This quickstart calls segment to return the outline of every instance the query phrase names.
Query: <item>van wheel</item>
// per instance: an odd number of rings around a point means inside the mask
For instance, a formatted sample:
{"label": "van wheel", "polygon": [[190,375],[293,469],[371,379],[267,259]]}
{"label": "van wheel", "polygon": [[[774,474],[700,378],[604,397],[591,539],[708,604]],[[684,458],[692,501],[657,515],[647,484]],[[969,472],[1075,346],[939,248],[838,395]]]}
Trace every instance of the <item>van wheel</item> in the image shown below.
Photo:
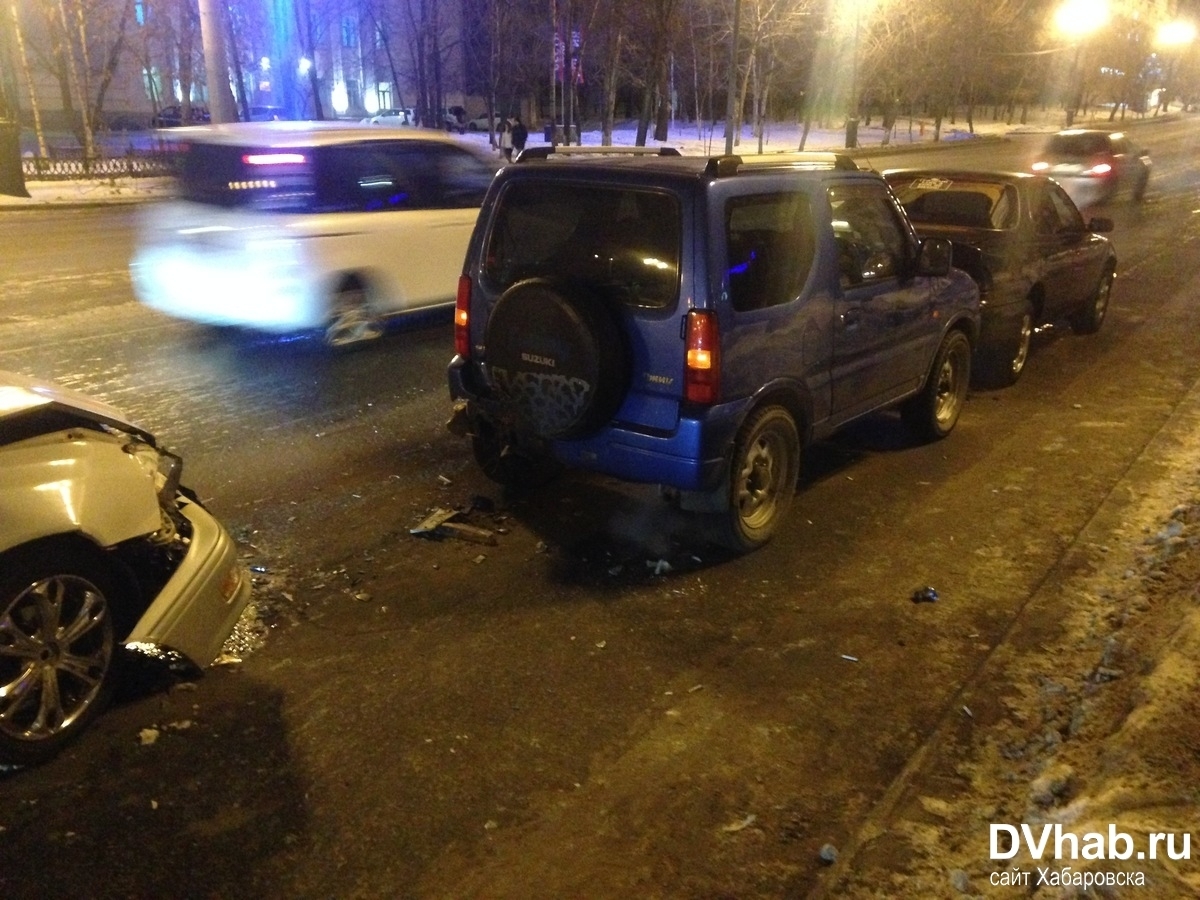
{"label": "van wheel", "polygon": [[371,312],[365,288],[358,281],[350,281],[342,285],[332,299],[330,317],[325,333],[325,343],[332,347],[342,347],[376,339],[382,335],[383,329],[378,319]]}
{"label": "van wheel", "polygon": [[937,440],[945,437],[953,430],[965,403],[969,383],[971,351],[970,342],[963,332],[955,330],[946,335],[935,357],[925,385],[921,392],[903,404],[900,411],[905,424],[921,437],[928,440]]}
{"label": "van wheel", "polygon": [[787,515],[793,499],[799,474],[801,444],[793,417],[781,406],[769,406],[756,411],[743,426],[735,442],[730,468],[729,500],[721,542],[736,552],[746,552],[756,549],[769,541]]}

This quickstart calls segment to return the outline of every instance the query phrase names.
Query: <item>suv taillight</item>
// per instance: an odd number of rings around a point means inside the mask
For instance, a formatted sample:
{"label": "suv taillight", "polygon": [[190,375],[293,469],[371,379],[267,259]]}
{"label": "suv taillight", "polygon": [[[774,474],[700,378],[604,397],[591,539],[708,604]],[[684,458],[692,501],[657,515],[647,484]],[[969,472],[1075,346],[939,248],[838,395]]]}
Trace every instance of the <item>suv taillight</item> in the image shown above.
{"label": "suv taillight", "polygon": [[684,395],[688,402],[700,404],[711,404],[717,402],[720,370],[718,325],[714,313],[694,310],[688,313],[686,323],[686,357]]}
{"label": "suv taillight", "polygon": [[472,284],[469,276],[462,275],[459,281],[457,293],[454,319],[455,331],[455,350],[458,355],[465,359],[469,357],[470,344],[469,327],[469,308]]}

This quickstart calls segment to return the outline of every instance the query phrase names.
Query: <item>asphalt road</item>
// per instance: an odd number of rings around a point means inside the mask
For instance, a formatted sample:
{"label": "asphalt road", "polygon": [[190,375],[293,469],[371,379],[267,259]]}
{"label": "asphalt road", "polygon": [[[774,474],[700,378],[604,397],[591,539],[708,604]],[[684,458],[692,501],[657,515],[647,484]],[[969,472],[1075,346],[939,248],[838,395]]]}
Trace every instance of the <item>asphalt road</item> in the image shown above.
{"label": "asphalt road", "polygon": [[[0,213],[0,365],[87,389],[124,408],[185,457],[185,477],[238,536],[257,573],[261,631],[239,664],[215,669],[194,684],[149,671],[79,744],[51,764],[0,779],[0,887],[7,896],[144,897],[802,897],[822,885],[821,846],[847,843],[907,762],[956,708],[955,700],[1101,505],[1128,490],[1131,467],[1200,375],[1200,310],[1196,307],[1200,121],[1143,125],[1137,136],[1153,150],[1156,168],[1145,203],[1109,207],[1120,264],[1109,320],[1095,337],[1054,328],[1038,336],[1028,370],[1013,389],[974,393],[954,435],[938,445],[914,445],[892,415],[881,415],[808,452],[791,526],[763,551],[733,560],[709,548],[693,521],[671,513],[652,490],[576,475],[532,495],[506,496],[476,473],[467,446],[442,428],[448,409],[443,372],[453,344],[448,316],[405,326],[367,350],[332,356],[311,345],[214,334],[146,311],[132,300],[126,271],[132,208]],[[408,533],[433,507],[476,504],[467,521],[499,530],[496,546],[416,539]],[[1021,165],[1031,147],[1008,142],[872,159],[874,165]],[[914,605],[909,596],[925,584],[939,590],[938,603]]]}

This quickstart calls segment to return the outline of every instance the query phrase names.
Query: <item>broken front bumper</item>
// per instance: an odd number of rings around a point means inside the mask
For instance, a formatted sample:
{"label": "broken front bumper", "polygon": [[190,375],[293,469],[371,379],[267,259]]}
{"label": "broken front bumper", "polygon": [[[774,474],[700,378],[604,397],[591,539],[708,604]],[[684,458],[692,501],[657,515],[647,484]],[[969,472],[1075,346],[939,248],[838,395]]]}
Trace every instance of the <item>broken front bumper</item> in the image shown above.
{"label": "broken front bumper", "polygon": [[236,545],[224,528],[201,505],[180,497],[180,511],[192,524],[192,533],[186,556],[135,626],[125,643],[147,643],[169,648],[185,655],[198,666],[206,666],[215,659],[251,597],[251,581],[248,573],[239,562]]}

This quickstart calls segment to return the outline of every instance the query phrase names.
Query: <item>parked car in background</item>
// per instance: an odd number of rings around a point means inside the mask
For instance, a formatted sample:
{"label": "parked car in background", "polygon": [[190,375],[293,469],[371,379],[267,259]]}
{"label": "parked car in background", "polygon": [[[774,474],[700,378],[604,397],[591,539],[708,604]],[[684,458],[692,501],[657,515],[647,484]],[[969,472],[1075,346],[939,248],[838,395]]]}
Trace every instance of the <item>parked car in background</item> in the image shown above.
{"label": "parked car in background", "polygon": [[366,117],[360,121],[364,124],[397,127],[410,127],[415,125],[416,118],[413,108],[404,108],[402,109],[382,109],[373,115]]}
{"label": "parked car in background", "polygon": [[453,304],[462,260],[482,199],[498,165],[480,150],[436,130],[394,129],[329,122],[269,122],[227,124],[176,130],[171,145],[179,157],[177,198],[142,208],[131,273],[136,294],[143,304],[177,317],[210,324],[240,326],[281,334],[316,329],[329,345],[340,346],[379,337],[386,317]]}
{"label": "parked car in background", "polygon": [[502,483],[536,482],[563,465],[665,487],[685,510],[716,514],[720,541],[737,552],[759,548],[782,526],[795,493],[802,447],[873,411],[899,404],[904,420],[925,439],[943,438],[954,428],[965,401],[979,312],[979,291],[966,273],[951,268],[948,240],[920,240],[882,178],[835,154],[687,157],[641,148],[545,148],[530,150],[496,175],[466,255],[456,310],[456,353],[447,373],[455,406],[451,429],[468,437],[485,474]]}
{"label": "parked car in background", "polygon": [[158,446],[153,436],[110,407],[73,392],[12,373],[0,372],[0,764],[23,765],[46,761],[79,735],[103,708],[115,688],[122,645],[153,645],[182,654],[200,668],[213,662],[250,598],[251,586],[232,539],[189,490],[181,486],[182,460]]}
{"label": "parked car in background", "polygon": [[461,134],[467,130],[467,114],[465,108],[461,106],[452,106],[442,111],[442,123],[444,128],[448,131]]}
{"label": "parked car in background", "polygon": [[498,129],[503,121],[507,121],[510,127],[514,120],[510,118],[506,120],[499,116],[489,117],[486,113],[466,122],[466,127],[468,131],[476,132],[479,131],[494,131]]}
{"label": "parked car in background", "polygon": [[1111,243],[1099,233],[1112,230],[1110,219],[1092,218],[1087,224],[1063,188],[1044,176],[1017,173],[923,170],[893,170],[883,173],[920,236],[946,238],[954,243],[954,264],[970,273],[981,289],[982,325],[976,368],[979,382],[996,387],[1014,383],[1025,369],[1035,328],[1047,322],[1066,318],[1078,333],[1093,333],[1101,327],[1107,311],[1117,262]]}
{"label": "parked car in background", "polygon": [[158,128],[178,127],[186,125],[194,125],[205,124],[211,121],[210,113],[207,107],[193,104],[190,109],[190,117],[188,121],[184,121],[182,106],[175,105],[164,107],[151,119],[151,127]]}
{"label": "parked car in background", "polygon": [[249,121],[259,122],[283,120],[289,118],[285,109],[277,106],[266,106],[260,105],[249,107]]}
{"label": "parked car in background", "polygon": [[1124,132],[1093,129],[1068,129],[1053,135],[1046,143],[1032,166],[1033,172],[1051,177],[1058,182],[1079,207],[1084,208],[1105,203],[1123,194],[1138,202],[1144,197],[1150,176],[1151,162],[1148,150],[1139,147]]}

